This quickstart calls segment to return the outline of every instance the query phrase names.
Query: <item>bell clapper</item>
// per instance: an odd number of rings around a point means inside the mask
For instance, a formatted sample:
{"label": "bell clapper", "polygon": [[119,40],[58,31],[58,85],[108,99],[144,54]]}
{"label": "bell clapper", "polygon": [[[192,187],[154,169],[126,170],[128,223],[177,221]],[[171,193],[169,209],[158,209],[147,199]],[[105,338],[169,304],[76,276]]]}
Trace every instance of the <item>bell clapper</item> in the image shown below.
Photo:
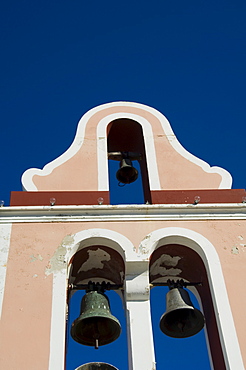
{"label": "bell clapper", "polygon": [[181,332],[184,332],[184,328],[185,324],[183,322],[179,322],[181,323],[177,323],[179,324],[177,325]]}
{"label": "bell clapper", "polygon": [[98,328],[98,324],[95,320],[94,325],[94,331],[95,335],[94,333],[93,337],[95,340],[95,345],[94,347],[95,349],[99,349],[99,338],[100,336]]}
{"label": "bell clapper", "polygon": [[98,349],[99,347],[99,341],[96,337],[95,342],[95,349]]}

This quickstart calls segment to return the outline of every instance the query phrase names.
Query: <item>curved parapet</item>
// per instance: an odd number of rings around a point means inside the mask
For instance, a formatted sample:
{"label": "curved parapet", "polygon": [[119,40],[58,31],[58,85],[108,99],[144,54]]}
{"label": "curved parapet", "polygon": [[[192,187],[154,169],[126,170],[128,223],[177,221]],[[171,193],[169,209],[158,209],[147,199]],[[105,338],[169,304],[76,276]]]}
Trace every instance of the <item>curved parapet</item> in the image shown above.
{"label": "curved parapet", "polygon": [[208,163],[196,157],[183,148],[175,136],[169,123],[165,116],[155,109],[139,103],[123,102],[113,102],[96,107],[86,112],[79,122],[76,135],[70,147],[60,156],[40,169],[32,168],[25,171],[22,177],[23,190],[32,191],[107,191],[109,187],[108,176],[107,135],[110,130],[110,123],[116,120],[134,121],[138,123],[142,128],[150,190],[210,189],[231,189],[232,180],[231,175],[225,170],[219,167],[210,167]]}

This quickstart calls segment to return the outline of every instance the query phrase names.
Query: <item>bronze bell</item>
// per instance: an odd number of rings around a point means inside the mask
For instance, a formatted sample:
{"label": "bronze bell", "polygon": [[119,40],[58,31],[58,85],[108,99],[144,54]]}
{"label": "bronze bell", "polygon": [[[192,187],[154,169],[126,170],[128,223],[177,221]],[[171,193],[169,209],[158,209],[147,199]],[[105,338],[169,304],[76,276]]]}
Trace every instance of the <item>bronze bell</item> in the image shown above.
{"label": "bronze bell", "polygon": [[73,323],[71,329],[71,335],[74,340],[81,344],[91,346],[95,346],[96,350],[99,346],[108,344],[114,341],[118,338],[121,333],[121,328],[120,323],[117,318],[112,315],[110,311],[110,306],[109,301],[106,295],[101,292],[95,291],[90,291],[83,296],[81,303],[81,308],[80,315]]}
{"label": "bronze bell", "polygon": [[120,162],[120,167],[116,174],[116,177],[119,182],[125,184],[129,184],[135,181],[138,177],[138,173],[137,169],[132,166],[132,161],[128,158],[123,158]]}
{"label": "bronze bell", "polygon": [[94,363],[89,363],[82,365],[75,369],[76,370],[118,370],[117,368],[109,364],[100,362],[92,362]]}
{"label": "bronze bell", "polygon": [[171,289],[167,294],[166,299],[166,312],[162,316],[160,322],[160,328],[163,333],[171,337],[178,338],[184,338],[192,336],[196,334],[204,327],[205,321],[203,314],[197,309],[193,306],[188,293],[185,289],[180,287]]}

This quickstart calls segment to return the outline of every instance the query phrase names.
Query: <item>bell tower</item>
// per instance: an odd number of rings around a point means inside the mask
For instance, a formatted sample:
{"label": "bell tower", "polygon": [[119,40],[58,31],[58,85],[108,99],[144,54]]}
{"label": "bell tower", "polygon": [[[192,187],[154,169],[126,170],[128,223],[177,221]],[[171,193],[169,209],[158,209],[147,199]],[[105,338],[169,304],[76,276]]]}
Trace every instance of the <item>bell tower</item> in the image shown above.
{"label": "bell tower", "polygon": [[[108,291],[113,290],[119,295],[125,312],[129,370],[153,370],[157,369],[150,309],[150,291],[153,287],[168,286],[167,308],[160,319],[160,332],[180,340],[205,330],[212,369],[244,370],[246,363],[245,317],[246,295],[243,283],[246,279],[245,261],[246,231],[246,194],[244,189],[231,189],[232,178],[227,171],[219,167],[213,167],[185,150],[175,136],[167,119],[160,112],[146,105],[127,102],[114,102],[93,108],[81,118],[73,143],[62,155],[41,169],[31,168],[22,175],[23,192],[12,192],[10,207],[0,207],[1,283],[0,293],[1,325],[0,368],[5,369],[66,370],[67,339],[69,335],[81,346],[101,347],[118,340],[121,334],[121,327],[116,312],[111,312]],[[119,186],[132,192],[132,202],[112,202],[111,175],[116,178]],[[122,370],[113,363],[82,361],[73,369],[82,370]],[[70,324],[68,320],[72,297],[80,290],[84,293],[77,318]],[[131,188],[138,180],[142,191],[142,201],[134,201],[134,192]],[[194,307],[190,300],[189,290],[194,293],[200,305],[199,309]],[[112,162],[118,166],[109,171]]]}

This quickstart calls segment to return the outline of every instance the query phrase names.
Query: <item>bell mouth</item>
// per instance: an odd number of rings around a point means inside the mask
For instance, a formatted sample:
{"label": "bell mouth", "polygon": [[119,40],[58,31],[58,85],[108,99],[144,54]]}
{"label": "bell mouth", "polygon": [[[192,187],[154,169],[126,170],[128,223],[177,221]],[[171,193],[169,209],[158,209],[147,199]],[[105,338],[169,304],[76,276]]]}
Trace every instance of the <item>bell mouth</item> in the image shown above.
{"label": "bell mouth", "polygon": [[79,343],[84,345],[91,346],[95,346],[97,340],[98,342],[98,346],[106,345],[116,340],[120,336],[121,332],[120,324],[116,318],[111,318],[100,316],[96,316],[94,317],[86,318],[82,319],[79,318],[75,320],[71,328],[71,335],[74,340]]}
{"label": "bell mouth", "polygon": [[205,322],[203,314],[197,309],[193,307],[189,308],[181,308],[171,312],[166,313],[161,317],[160,324],[160,328],[163,333],[170,337],[177,338],[185,338],[190,337],[196,334],[202,330]]}

